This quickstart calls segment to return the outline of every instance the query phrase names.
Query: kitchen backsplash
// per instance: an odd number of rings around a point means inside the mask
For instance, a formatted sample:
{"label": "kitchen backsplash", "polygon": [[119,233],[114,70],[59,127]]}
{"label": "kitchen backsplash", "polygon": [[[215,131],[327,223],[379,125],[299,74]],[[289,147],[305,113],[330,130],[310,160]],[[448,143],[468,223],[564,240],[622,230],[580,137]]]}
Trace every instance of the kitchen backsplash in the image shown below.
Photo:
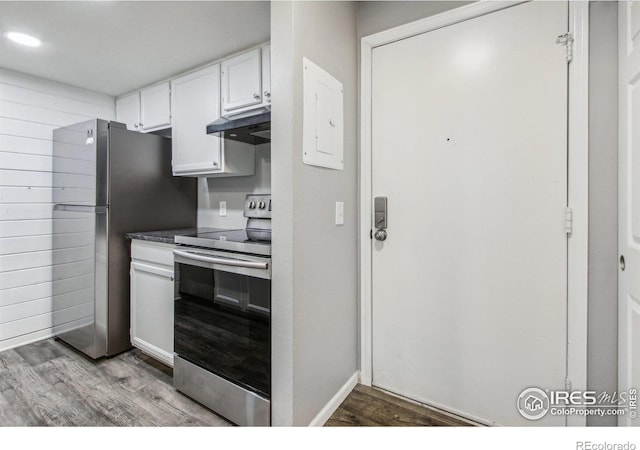
{"label": "kitchen backsplash", "polygon": [[[245,196],[251,193],[271,193],[271,161],[270,144],[264,144],[256,147],[256,168],[255,175],[244,177],[214,178],[198,178],[198,215],[197,219],[198,227],[227,228],[244,228],[247,220],[243,216],[243,211]],[[220,216],[219,201],[226,201],[227,215],[223,217]]]}

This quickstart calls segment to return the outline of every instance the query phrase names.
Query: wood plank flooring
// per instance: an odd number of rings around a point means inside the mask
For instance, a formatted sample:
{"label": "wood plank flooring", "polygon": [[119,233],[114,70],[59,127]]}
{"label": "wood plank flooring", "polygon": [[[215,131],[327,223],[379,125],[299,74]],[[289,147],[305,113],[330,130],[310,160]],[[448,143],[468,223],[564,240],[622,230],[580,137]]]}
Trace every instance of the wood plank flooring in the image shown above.
{"label": "wood plank flooring", "polygon": [[454,417],[398,398],[376,389],[358,384],[324,426],[469,426],[470,424]]}
{"label": "wood plank flooring", "polygon": [[[171,369],[136,350],[130,351],[112,358],[92,361],[61,342],[49,339],[0,353],[0,426],[228,426],[232,424],[173,389]],[[466,422],[393,396],[373,388],[358,385],[324,426],[467,426]]]}
{"label": "wood plank flooring", "polygon": [[93,361],[60,342],[50,339],[0,353],[0,426],[230,426],[228,422],[175,390],[172,385],[171,369],[135,350],[127,352],[112,358]]}

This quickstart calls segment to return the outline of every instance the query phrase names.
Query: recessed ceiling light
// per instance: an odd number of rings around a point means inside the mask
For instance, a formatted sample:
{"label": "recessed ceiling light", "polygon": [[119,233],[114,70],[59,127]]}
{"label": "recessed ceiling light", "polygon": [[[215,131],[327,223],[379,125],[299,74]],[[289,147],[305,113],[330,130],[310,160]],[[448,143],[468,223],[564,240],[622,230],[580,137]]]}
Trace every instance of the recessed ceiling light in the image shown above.
{"label": "recessed ceiling light", "polygon": [[9,39],[17,43],[28,46],[33,47],[37,47],[41,45],[41,41],[34,37],[23,33],[17,32],[7,32],[6,35]]}

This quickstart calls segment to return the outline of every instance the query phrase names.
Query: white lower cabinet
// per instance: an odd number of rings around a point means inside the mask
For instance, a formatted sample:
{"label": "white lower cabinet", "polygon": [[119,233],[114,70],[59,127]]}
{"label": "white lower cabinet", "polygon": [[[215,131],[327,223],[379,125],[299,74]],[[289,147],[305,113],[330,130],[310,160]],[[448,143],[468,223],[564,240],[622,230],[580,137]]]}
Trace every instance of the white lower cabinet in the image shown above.
{"label": "white lower cabinet", "polygon": [[136,240],[132,240],[132,257],[130,274],[131,284],[131,344],[145,353],[172,367],[174,350],[174,279],[173,250],[176,245]]}

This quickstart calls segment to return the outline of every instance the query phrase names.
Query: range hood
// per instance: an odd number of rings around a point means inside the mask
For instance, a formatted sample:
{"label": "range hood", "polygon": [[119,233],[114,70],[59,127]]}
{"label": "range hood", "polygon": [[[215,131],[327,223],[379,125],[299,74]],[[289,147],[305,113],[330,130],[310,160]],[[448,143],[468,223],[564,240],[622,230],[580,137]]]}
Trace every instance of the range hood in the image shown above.
{"label": "range hood", "polygon": [[207,134],[215,135],[226,139],[249,143],[254,145],[266,143],[270,142],[270,111],[265,113],[234,119],[221,118],[207,125]]}

